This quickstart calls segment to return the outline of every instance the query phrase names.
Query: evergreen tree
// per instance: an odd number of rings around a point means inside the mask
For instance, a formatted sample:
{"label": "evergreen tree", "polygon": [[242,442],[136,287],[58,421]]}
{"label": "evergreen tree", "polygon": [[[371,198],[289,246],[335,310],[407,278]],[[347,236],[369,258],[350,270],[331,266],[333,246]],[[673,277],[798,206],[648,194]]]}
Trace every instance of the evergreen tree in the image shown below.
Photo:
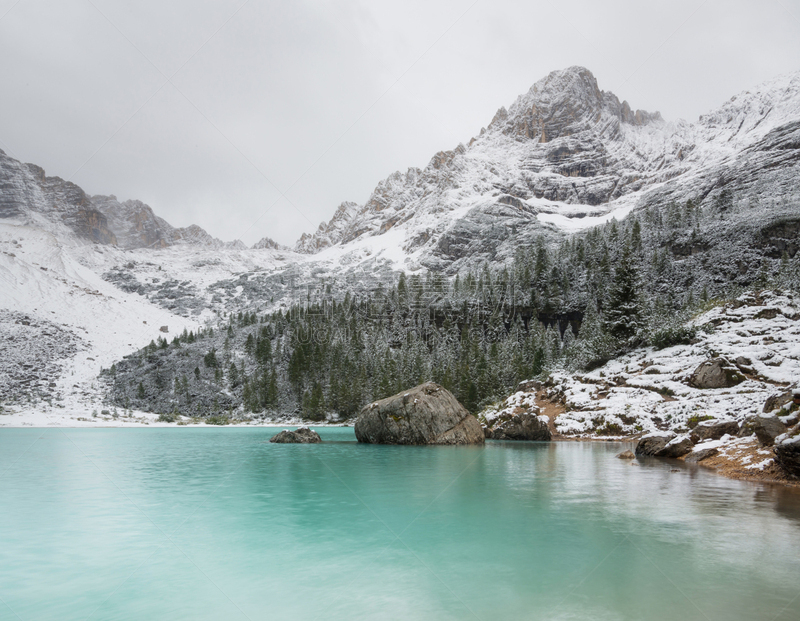
{"label": "evergreen tree", "polygon": [[630,248],[626,246],[623,250],[622,255],[614,270],[614,276],[604,309],[604,327],[607,333],[616,339],[622,346],[630,346],[635,345],[644,323],[639,273],[631,254]]}

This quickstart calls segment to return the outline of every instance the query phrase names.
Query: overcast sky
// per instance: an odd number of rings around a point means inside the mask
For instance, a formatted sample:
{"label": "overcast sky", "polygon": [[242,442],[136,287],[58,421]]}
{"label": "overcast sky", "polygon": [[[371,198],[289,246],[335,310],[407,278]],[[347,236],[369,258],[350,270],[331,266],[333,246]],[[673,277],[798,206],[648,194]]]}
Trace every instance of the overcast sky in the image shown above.
{"label": "overcast sky", "polygon": [[0,0],[0,147],[15,158],[43,166],[48,174],[70,179],[92,194],[115,194],[119,199],[140,198],[176,227],[196,223],[223,240],[239,238],[249,244],[267,235],[287,245],[329,218],[342,200],[365,201],[376,183],[396,170],[425,166],[434,153],[467,141],[489,123],[499,106],[506,106],[551,70],[582,64],[593,72],[601,86],[637,108],[660,111],[667,120],[694,119],[739,92],[780,74],[800,70],[800,0],[674,0],[670,2],[612,1],[412,0],[390,1],[325,0],[276,2],[255,0]]}

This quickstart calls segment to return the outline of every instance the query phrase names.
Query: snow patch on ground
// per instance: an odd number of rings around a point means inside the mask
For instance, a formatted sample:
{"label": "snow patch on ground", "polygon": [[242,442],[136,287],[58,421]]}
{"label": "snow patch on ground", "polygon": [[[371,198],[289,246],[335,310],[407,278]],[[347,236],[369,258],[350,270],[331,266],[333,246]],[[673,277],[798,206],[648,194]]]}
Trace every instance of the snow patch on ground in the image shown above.
{"label": "snow patch on ground", "polygon": [[[700,329],[695,344],[675,346],[658,351],[651,348],[634,350],[586,374],[554,373],[547,385],[546,395],[551,401],[563,403],[565,411],[555,419],[556,430],[563,435],[586,436],[636,435],[667,430],[685,434],[699,419],[734,419],[740,423],[748,417],[760,413],[767,398],[797,384],[800,374],[800,301],[790,293],[763,292],[758,295],[750,294],[705,312],[692,321]],[[720,355],[739,367],[746,380],[730,388],[700,389],[688,384],[689,377],[702,362]]]}

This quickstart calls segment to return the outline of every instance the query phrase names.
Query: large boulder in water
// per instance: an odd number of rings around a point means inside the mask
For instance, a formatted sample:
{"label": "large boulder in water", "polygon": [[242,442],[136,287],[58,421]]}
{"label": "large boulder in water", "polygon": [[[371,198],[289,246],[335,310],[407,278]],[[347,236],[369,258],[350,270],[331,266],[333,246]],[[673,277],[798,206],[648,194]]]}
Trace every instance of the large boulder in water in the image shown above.
{"label": "large boulder in water", "polygon": [[641,437],[635,449],[635,454],[645,456],[654,456],[660,451],[672,440],[676,437],[676,434],[671,432],[654,432]]}
{"label": "large boulder in water", "polygon": [[676,437],[671,440],[661,449],[655,453],[655,457],[679,458],[691,452],[693,445],[689,436],[684,435]]}
{"label": "large boulder in water", "polygon": [[271,438],[269,442],[276,443],[321,443],[321,438],[317,433],[307,427],[301,427],[294,431],[284,430]]}
{"label": "large boulder in water", "polygon": [[408,390],[365,406],[361,411],[355,424],[355,433],[358,441],[366,443],[406,445],[422,445],[433,444],[446,445],[469,444],[484,444],[484,435],[480,423],[457,400],[449,391],[431,381]]}

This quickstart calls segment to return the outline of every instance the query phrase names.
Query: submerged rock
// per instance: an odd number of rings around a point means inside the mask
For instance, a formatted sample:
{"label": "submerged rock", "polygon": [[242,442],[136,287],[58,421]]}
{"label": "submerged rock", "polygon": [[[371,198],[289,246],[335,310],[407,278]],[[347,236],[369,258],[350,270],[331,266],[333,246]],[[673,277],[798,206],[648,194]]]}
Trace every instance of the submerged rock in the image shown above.
{"label": "submerged rock", "polygon": [[643,436],[639,441],[635,449],[635,455],[654,456],[660,451],[672,440],[676,437],[676,434],[669,432],[656,432]]}
{"label": "submerged rock", "polygon": [[698,366],[689,378],[689,384],[697,388],[704,389],[708,389],[732,387],[744,381],[746,378],[737,367],[724,358],[720,357],[705,361]]}
{"label": "submerged rock", "polygon": [[274,436],[270,440],[271,443],[319,443],[322,441],[319,435],[314,431],[306,427],[300,427],[294,431],[284,430]]}
{"label": "submerged rock", "polygon": [[635,455],[632,451],[628,450],[626,450],[616,455],[617,458],[622,459],[635,459]]}
{"label": "submerged rock", "polygon": [[467,411],[449,391],[431,381],[419,386],[365,406],[361,411],[355,424],[355,434],[359,442],[382,444],[411,445],[444,444],[484,444],[484,433],[478,420]]}

